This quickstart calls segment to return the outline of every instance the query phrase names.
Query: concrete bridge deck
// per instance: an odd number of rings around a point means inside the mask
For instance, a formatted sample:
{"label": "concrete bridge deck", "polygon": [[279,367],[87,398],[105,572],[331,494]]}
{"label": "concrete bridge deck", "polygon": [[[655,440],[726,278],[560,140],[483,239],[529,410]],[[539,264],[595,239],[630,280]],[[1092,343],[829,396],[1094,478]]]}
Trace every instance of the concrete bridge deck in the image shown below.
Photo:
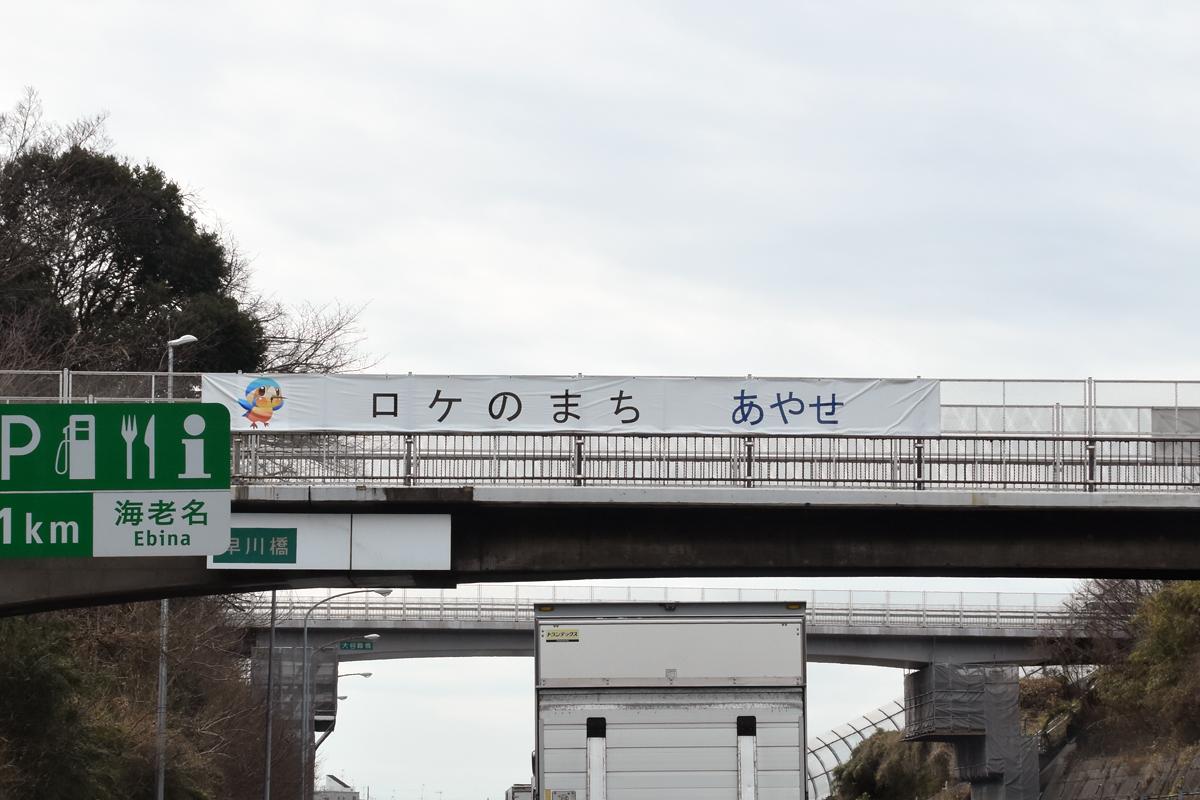
{"label": "concrete bridge deck", "polygon": [[209,570],[203,558],[69,559],[0,562],[0,614],[168,596],[314,587],[448,587],[464,583],[658,577],[852,575],[920,576],[1129,577],[1195,578],[1200,572],[1200,492],[1129,493],[1093,492],[939,491],[801,488],[464,486],[458,487],[252,485],[234,487],[233,510],[240,513],[428,513],[448,515],[452,523],[449,571]]}

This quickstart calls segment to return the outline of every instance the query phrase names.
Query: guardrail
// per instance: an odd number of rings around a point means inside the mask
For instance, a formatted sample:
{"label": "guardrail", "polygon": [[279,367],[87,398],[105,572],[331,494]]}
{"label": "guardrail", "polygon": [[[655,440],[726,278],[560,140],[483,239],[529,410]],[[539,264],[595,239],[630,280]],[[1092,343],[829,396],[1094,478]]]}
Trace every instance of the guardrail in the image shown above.
{"label": "guardrail", "polygon": [[298,483],[407,485],[468,485],[807,486],[860,488],[1091,491],[1195,491],[1200,488],[1200,438],[1133,438],[1042,436],[801,436],[568,434],[267,433],[237,431],[231,439],[234,483]]}
{"label": "guardrail", "polygon": [[[979,627],[1012,630],[1060,630],[1072,621],[1063,603],[1070,595],[1015,593],[894,592],[846,592],[811,590],[648,587],[513,587],[511,596],[483,596],[478,591],[473,595],[455,591],[431,593],[420,590],[397,590],[387,597],[364,594],[324,602],[311,611],[310,621],[376,622],[391,621],[444,621],[532,623],[536,605],[572,602],[677,602],[714,601],[806,602],[806,619],[809,626],[844,627],[949,628]],[[277,619],[284,622],[301,620],[317,601],[327,600],[334,592],[323,594],[286,593],[278,598]],[[269,599],[259,594],[251,606],[261,619],[270,611]]]}

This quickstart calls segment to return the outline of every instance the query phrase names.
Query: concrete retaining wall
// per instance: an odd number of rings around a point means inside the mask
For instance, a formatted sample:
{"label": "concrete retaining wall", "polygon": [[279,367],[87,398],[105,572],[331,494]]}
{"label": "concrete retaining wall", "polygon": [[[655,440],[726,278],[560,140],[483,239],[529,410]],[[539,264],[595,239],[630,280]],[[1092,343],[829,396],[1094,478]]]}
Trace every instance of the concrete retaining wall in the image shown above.
{"label": "concrete retaining wall", "polygon": [[1052,778],[1042,793],[1042,800],[1122,800],[1129,798],[1160,797],[1200,792],[1200,745],[1178,753],[1162,753],[1150,756],[1123,756],[1082,758],[1072,754],[1061,775]]}

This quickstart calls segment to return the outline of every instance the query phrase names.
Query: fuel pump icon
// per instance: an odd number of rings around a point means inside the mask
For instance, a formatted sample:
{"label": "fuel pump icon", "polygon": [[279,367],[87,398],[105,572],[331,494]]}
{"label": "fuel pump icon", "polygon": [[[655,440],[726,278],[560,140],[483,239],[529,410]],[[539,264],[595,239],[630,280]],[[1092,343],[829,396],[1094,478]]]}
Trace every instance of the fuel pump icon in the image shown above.
{"label": "fuel pump icon", "polygon": [[64,437],[56,452],[55,463],[55,472],[59,475],[65,475],[72,480],[95,480],[96,451],[95,446],[95,418],[91,415],[71,415],[68,419],[68,424],[63,430]]}

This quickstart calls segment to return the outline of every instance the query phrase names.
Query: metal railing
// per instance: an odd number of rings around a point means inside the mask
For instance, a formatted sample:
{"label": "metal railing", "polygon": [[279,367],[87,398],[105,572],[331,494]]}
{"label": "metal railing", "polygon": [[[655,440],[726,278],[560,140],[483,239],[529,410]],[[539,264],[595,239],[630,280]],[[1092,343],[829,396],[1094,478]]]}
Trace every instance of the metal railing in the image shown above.
{"label": "metal railing", "polygon": [[1086,491],[1195,491],[1200,489],[1200,438],[1137,438],[1038,436],[808,436],[545,434],[275,433],[237,431],[232,438],[232,476],[236,483],[289,483],[415,485],[565,485],[801,487]]}
{"label": "metal railing", "polygon": [[[1116,794],[1104,793],[1110,781],[1117,783],[1116,789],[1129,784],[1140,787],[1145,785],[1146,778],[1145,774],[1132,774],[1117,772],[1117,774],[1106,773],[1103,777],[1098,777],[1094,774],[1085,774],[1081,776],[1061,779],[1060,793],[1055,797],[1066,798],[1084,796],[1082,792],[1075,796],[1068,787],[1082,785],[1088,786],[1087,800],[1181,800],[1185,798],[1200,797],[1200,790],[1180,791],[1162,794],[1152,794],[1144,793],[1140,790],[1127,790]],[[1167,783],[1164,775],[1163,784]]]}
{"label": "metal railing", "polygon": [[[281,483],[452,486],[472,485],[844,487],[849,488],[1179,492],[1200,490],[1200,381],[1149,381],[941,379],[943,435],[927,437],[694,435],[471,434],[237,432],[232,438],[233,477],[236,483]],[[166,400],[166,373],[0,370],[0,402],[157,402]],[[200,400],[200,373],[174,373],[177,401]]]}
{"label": "metal railing", "polygon": [[[806,622],[813,627],[980,628],[1048,632],[1063,629],[1072,620],[1064,605],[1069,594],[884,591],[840,591],[732,588],[569,586],[489,586],[485,597],[482,586],[464,590],[397,590],[387,597],[367,594],[355,595],[322,604],[309,616],[311,621],[373,622],[402,621],[486,622],[532,624],[536,605],[572,602],[688,602],[705,601],[806,602]],[[301,620],[311,606],[331,593],[288,592],[278,595],[278,620]],[[269,611],[269,600],[256,595],[252,607],[259,612]]]}
{"label": "metal railing", "polygon": [[[0,403],[62,403],[163,402],[169,400],[167,394],[168,376],[166,372],[81,371],[64,369],[56,371],[22,370],[0,370]],[[174,402],[198,402],[200,397],[201,372],[175,372],[173,383]]]}

